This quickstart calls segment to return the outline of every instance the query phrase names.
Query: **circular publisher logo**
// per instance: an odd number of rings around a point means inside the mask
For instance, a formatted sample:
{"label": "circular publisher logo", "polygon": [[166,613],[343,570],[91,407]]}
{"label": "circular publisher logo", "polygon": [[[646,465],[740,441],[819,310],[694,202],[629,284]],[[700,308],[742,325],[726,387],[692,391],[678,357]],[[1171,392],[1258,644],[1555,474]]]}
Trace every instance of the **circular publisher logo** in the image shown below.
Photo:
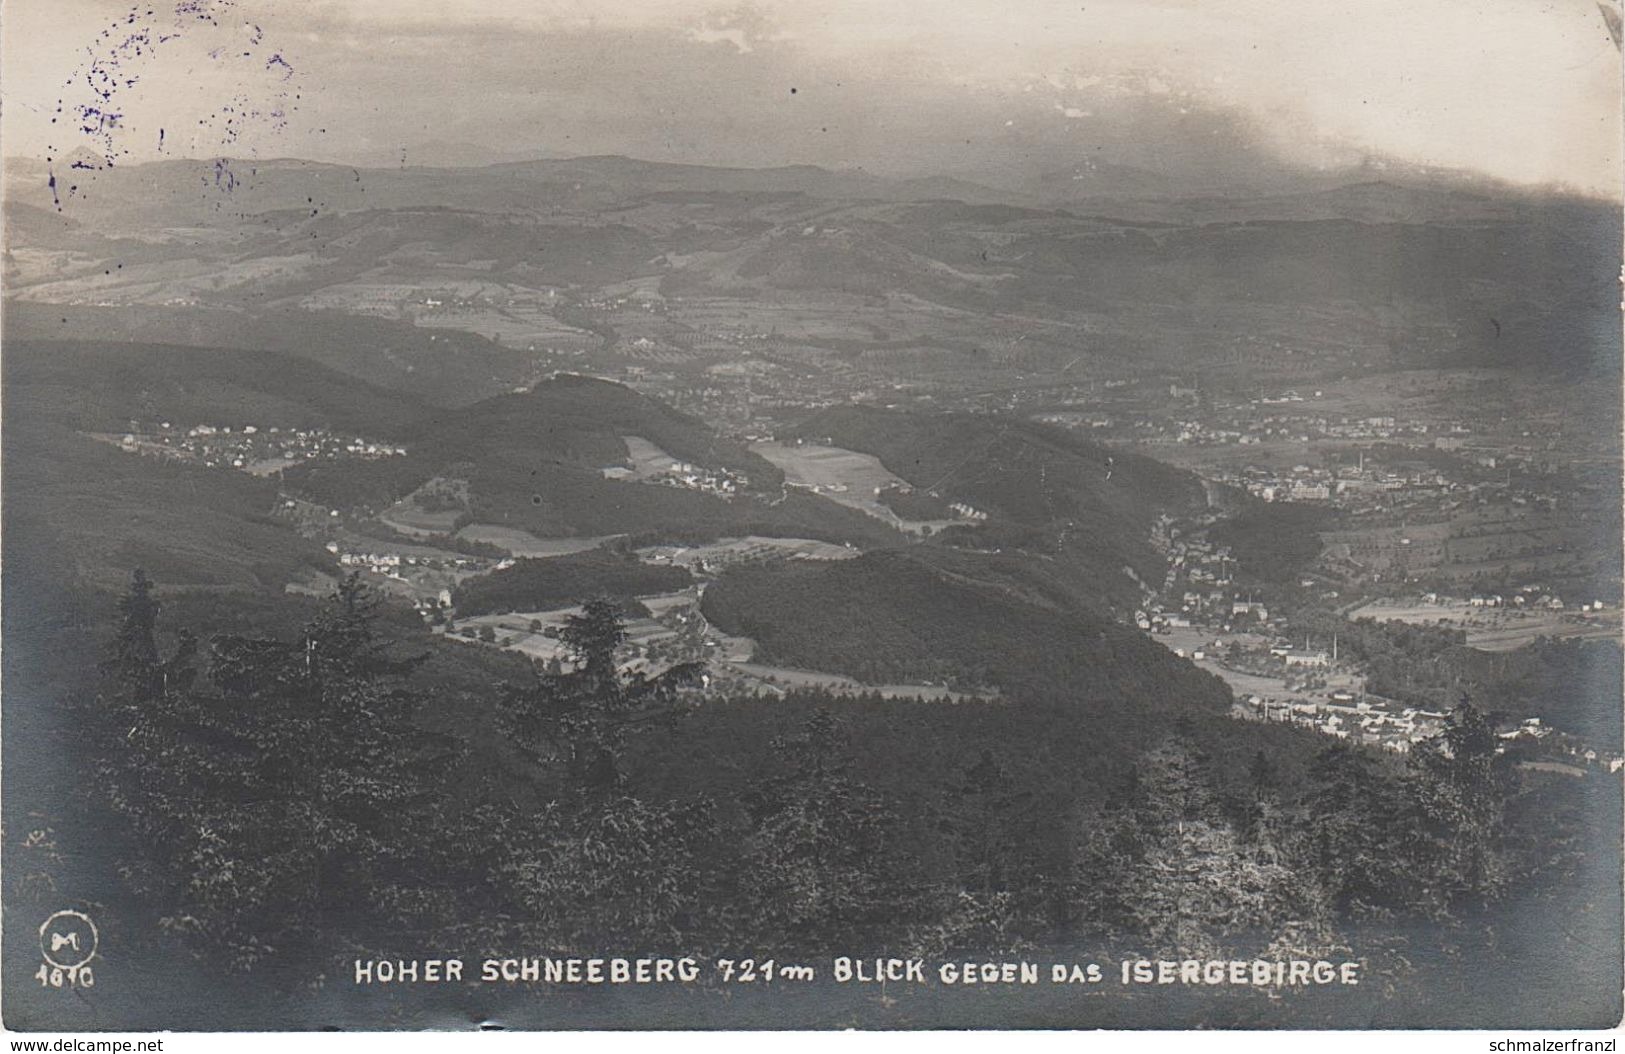
{"label": "circular publisher logo", "polygon": [[85,964],[96,954],[99,936],[96,928],[90,917],[80,912],[65,909],[52,915],[40,926],[40,947],[45,961],[51,965],[66,970],[73,970]]}

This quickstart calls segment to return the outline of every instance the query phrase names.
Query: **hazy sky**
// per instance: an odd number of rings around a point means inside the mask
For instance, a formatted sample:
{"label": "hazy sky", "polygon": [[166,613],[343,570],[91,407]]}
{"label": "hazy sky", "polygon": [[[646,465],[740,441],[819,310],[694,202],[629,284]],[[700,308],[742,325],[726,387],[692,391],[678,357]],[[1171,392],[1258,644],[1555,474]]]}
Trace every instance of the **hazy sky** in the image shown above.
{"label": "hazy sky", "polygon": [[1021,185],[1044,175],[1085,179],[1094,166],[1129,165],[1225,179],[1275,157],[1310,165],[1346,164],[1374,156],[1617,195],[1621,178],[1620,55],[1598,0],[775,0],[720,5],[686,0],[193,0],[139,5],[88,0],[7,0],[2,7],[5,153],[61,156],[83,147],[135,161],[160,156],[297,156],[371,164],[473,162],[551,154],[623,153],[658,160],[747,165],[810,163],[913,175],[943,172]]}

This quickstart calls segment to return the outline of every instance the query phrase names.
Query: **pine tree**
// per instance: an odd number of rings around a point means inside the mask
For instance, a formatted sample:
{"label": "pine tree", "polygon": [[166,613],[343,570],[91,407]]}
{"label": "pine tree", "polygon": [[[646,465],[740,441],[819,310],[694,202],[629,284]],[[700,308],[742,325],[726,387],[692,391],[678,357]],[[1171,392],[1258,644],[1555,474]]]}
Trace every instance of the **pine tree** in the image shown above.
{"label": "pine tree", "polygon": [[939,826],[952,851],[957,872],[937,884],[937,903],[931,908],[929,921],[914,934],[915,953],[936,956],[964,954],[1016,956],[1029,946],[1021,933],[1024,915],[1041,906],[1040,884],[1031,865],[1018,823],[1033,794],[1017,788],[1007,767],[992,750],[982,750],[977,760],[944,789],[944,816]]}
{"label": "pine tree", "polygon": [[136,570],[129,589],[118,601],[119,620],[107,659],[100,665],[100,684],[94,706],[83,716],[95,749],[98,784],[106,800],[144,839],[163,839],[176,824],[184,822],[189,792],[184,774],[196,757],[197,746],[184,732],[203,718],[190,694],[196,674],[197,640],[187,631],[178,632],[176,646],[167,659],[160,654],[157,621],[162,608],[144,571]]}
{"label": "pine tree", "polygon": [[986,896],[1007,891],[1014,847],[1011,823],[1017,809],[1031,800],[1031,794],[1017,790],[1007,769],[991,750],[983,750],[978,759],[946,793],[948,817],[945,827],[953,840],[959,865],[960,881],[965,890]]}
{"label": "pine tree", "polygon": [[1137,914],[1131,902],[1132,889],[1151,839],[1147,791],[1139,763],[1129,768],[1123,779],[1111,792],[1099,810],[1088,816],[1077,840],[1072,889],[1076,926],[1100,938],[1111,940],[1125,937],[1137,929]]}
{"label": "pine tree", "polygon": [[432,839],[437,816],[430,768],[446,758],[447,745],[419,729],[413,720],[419,701],[401,680],[417,663],[393,658],[376,628],[378,603],[352,575],[296,642],[236,636],[214,637],[207,686],[193,684],[189,672],[194,645],[187,643],[169,660],[158,661],[152,632],[158,609],[143,578],[131,589],[108,665],[111,733],[134,715],[131,732],[102,738],[109,797],[152,847],[136,871],[166,911],[165,924],[237,968],[249,969],[278,954],[308,952],[335,942],[339,930],[366,931],[444,909],[444,893],[412,883],[413,860]]}
{"label": "pine tree", "polygon": [[317,939],[343,913],[391,919],[422,895],[398,887],[435,819],[432,769],[444,767],[452,752],[449,742],[425,732],[414,721],[422,701],[403,681],[422,658],[397,658],[377,630],[380,601],[352,574],[296,642],[221,636],[214,639],[211,677],[223,694],[222,702],[240,716],[235,728],[256,759],[242,769],[245,813],[281,868],[276,892],[290,918],[305,923]]}
{"label": "pine tree", "polygon": [[1225,814],[1214,791],[1210,762],[1184,735],[1175,734],[1141,759],[1132,788],[1101,816],[1085,842],[1080,875],[1087,915],[1094,917],[1106,937],[1141,950],[1190,957],[1231,957],[1233,953],[1253,953],[1286,936],[1300,942],[1307,933],[1325,934],[1325,904],[1312,877],[1300,874],[1290,822],[1268,798],[1245,835]]}
{"label": "pine tree", "polygon": [[707,873],[719,850],[719,830],[712,801],[705,798],[684,802],[650,802],[620,793],[553,803],[526,815],[511,815],[503,825],[505,849],[496,867],[498,884],[517,922],[511,938],[553,947],[590,951],[612,946],[641,947],[674,946],[692,939],[696,916],[706,904]]}
{"label": "pine tree", "polygon": [[573,667],[569,672],[551,663],[528,686],[509,688],[500,703],[504,724],[516,743],[535,759],[553,768],[555,778],[575,793],[605,793],[622,784],[621,757],[625,736],[631,728],[673,716],[680,691],[698,681],[704,670],[704,663],[679,663],[654,676],[621,674],[615,656],[627,637],[620,608],[612,601],[599,598],[586,601],[581,614],[567,617],[558,637],[568,646]]}
{"label": "pine tree", "polygon": [[1448,715],[1442,732],[1418,745],[1411,753],[1412,788],[1422,831],[1427,837],[1417,862],[1434,880],[1446,903],[1467,902],[1486,903],[1504,892],[1510,871],[1502,836],[1505,806],[1514,784],[1510,760],[1500,753],[1493,719],[1464,696]]}
{"label": "pine tree", "polygon": [[798,733],[772,742],[781,772],[743,797],[753,828],[744,845],[744,870],[740,885],[747,931],[758,941],[810,953],[831,948],[880,949],[891,934],[902,934],[907,893],[887,851],[893,815],[875,792],[853,777],[844,727],[827,709],[812,712]]}
{"label": "pine tree", "polygon": [[485,823],[501,835],[492,860],[490,890],[505,910],[511,939],[588,950],[608,945],[671,942],[693,925],[706,900],[706,862],[719,851],[714,805],[707,799],[677,802],[645,801],[627,793],[622,759],[628,735],[676,717],[682,690],[700,679],[703,663],[678,664],[653,677],[623,674],[616,656],[627,637],[621,610],[614,602],[602,598],[586,601],[582,613],[568,617],[558,636],[568,648],[568,666],[554,659],[523,687],[509,687],[499,701],[499,721],[519,749],[540,765],[541,788],[550,798],[540,810],[521,810],[510,800],[485,804]]}
{"label": "pine tree", "polygon": [[1339,911],[1399,910],[1413,905],[1419,895],[1404,853],[1404,830],[1408,807],[1398,780],[1384,771],[1372,753],[1339,742],[1321,751],[1313,760],[1305,802],[1309,864]]}

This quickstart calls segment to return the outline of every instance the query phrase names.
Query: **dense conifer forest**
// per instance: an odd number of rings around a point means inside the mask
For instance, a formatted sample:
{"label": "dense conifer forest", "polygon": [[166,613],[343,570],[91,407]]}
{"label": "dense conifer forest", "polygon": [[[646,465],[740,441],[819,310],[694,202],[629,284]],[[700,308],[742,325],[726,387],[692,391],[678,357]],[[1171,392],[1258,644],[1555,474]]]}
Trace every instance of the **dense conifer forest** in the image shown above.
{"label": "dense conifer forest", "polygon": [[[419,958],[428,946],[479,958],[530,950],[555,957],[665,948],[706,961],[758,949],[783,961],[828,963],[832,956],[917,956],[933,961],[1098,962],[1166,958],[1360,961],[1363,985],[1283,1004],[1251,989],[1224,993],[1216,1021],[1308,1024],[1355,1004],[1392,1023],[1449,1011],[1418,997],[1493,949],[1511,969],[1593,970],[1553,934],[1524,934],[1531,902],[1606,916],[1619,874],[1585,832],[1605,803],[1596,783],[1514,769],[1480,706],[1460,698],[1443,733],[1403,759],[1291,729],[1101,703],[1082,708],[1049,691],[975,706],[799,692],[780,698],[701,699],[702,664],[678,665],[655,677],[623,674],[614,660],[625,631],[615,603],[592,599],[560,631],[574,661],[550,669],[520,661],[482,671],[501,678],[475,690],[468,670],[437,673],[420,637],[353,576],[288,632],[266,635],[177,624],[140,571],[121,598],[96,687],[70,715],[81,746],[74,796],[7,855],[11,895],[41,898],[86,849],[56,842],[74,819],[108,833],[91,851],[119,875],[106,892],[153,927],[120,935],[159,955],[191,957],[220,993],[252,978],[262,1001],[323,999],[320,978],[343,980],[355,959]],[[1176,1012],[1186,992],[1114,991],[1095,1005],[1103,1023]],[[897,1023],[942,995],[923,990],[894,1010],[858,1004],[859,1020]],[[1514,998],[1515,987],[1463,999],[1463,1014]],[[1051,1011],[1032,993],[1034,1021]]]}

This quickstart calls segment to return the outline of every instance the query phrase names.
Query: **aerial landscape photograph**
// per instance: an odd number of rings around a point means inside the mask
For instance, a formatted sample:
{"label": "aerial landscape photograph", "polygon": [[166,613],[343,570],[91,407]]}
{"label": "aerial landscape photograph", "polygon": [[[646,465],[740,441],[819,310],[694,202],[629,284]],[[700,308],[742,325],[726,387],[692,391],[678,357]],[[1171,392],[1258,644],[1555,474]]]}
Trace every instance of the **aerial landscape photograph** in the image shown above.
{"label": "aerial landscape photograph", "polygon": [[1613,0],[1369,0],[1357,22],[1330,0],[651,1],[9,0],[0,11],[4,262],[0,273],[1,987],[5,1028],[20,1031],[555,1029],[1609,1029],[1622,1012],[1621,15]]}

